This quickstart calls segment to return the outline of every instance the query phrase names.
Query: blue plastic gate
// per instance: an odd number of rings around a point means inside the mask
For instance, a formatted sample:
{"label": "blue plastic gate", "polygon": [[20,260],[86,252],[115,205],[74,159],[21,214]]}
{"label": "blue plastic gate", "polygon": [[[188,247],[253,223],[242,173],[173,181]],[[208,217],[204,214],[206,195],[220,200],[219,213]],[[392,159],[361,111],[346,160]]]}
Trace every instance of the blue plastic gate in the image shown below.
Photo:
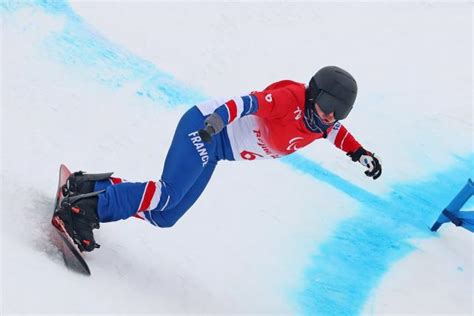
{"label": "blue plastic gate", "polygon": [[441,213],[437,220],[431,228],[431,231],[437,231],[442,224],[449,222],[451,222],[457,226],[460,226],[474,233],[474,211],[460,211],[464,205],[474,194],[474,184],[470,178],[467,183],[464,187],[455,197],[451,202]]}

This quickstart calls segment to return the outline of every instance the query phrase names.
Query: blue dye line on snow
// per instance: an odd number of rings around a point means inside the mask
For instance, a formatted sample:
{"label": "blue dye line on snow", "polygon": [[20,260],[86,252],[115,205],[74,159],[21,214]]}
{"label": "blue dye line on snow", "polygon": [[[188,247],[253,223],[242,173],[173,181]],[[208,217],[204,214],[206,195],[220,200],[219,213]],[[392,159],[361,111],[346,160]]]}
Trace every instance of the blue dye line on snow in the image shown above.
{"label": "blue dye line on snow", "polygon": [[326,182],[362,203],[358,215],[340,223],[330,238],[316,249],[309,268],[305,272],[304,285],[295,297],[302,313],[310,315],[355,315],[361,313],[367,299],[393,264],[414,249],[409,240],[436,236],[429,229],[442,210],[465,184],[468,176],[474,173],[474,153],[465,158],[457,157],[457,162],[451,170],[431,176],[429,180],[417,183],[396,185],[388,197],[380,198],[350,183],[300,155],[293,155],[282,160],[288,165],[317,179]]}
{"label": "blue dye line on snow", "polygon": [[11,13],[26,8],[30,9],[33,20],[35,14],[45,14],[64,17],[64,26],[59,30],[52,31],[44,40],[44,51],[49,57],[70,67],[77,73],[83,74],[86,80],[96,80],[110,88],[120,88],[128,84],[134,84],[138,86],[136,93],[139,97],[144,97],[167,107],[194,104],[206,98],[202,93],[180,82],[167,73],[160,70],[152,63],[136,56],[130,52],[111,42],[98,33],[73,11],[67,1],[61,0],[40,0],[36,1],[18,0],[9,0],[0,2],[0,13]]}
{"label": "blue dye line on snow", "polygon": [[[295,154],[281,160],[296,170],[329,184],[360,202],[361,208],[358,215],[340,223],[330,238],[317,248],[310,267],[305,271],[304,284],[294,297],[300,307],[300,311],[305,314],[334,315],[351,315],[360,313],[369,296],[393,263],[400,259],[414,248],[407,241],[412,238],[424,238],[436,236],[429,231],[429,227],[437,217],[440,211],[465,183],[466,178],[474,169],[474,156],[459,158],[456,166],[451,170],[432,176],[429,181],[395,186],[388,197],[381,198],[347,181],[301,155]],[[45,40],[45,49],[52,58],[69,66],[112,88],[120,88],[131,82],[138,82],[140,86],[135,93],[156,102],[160,105],[172,107],[183,104],[194,104],[199,101],[205,99],[204,95],[182,84],[166,73],[159,70],[151,63],[140,58],[110,42],[92,29],[75,13],[67,2],[58,0],[19,1],[12,0],[0,2],[0,13],[11,12],[27,7],[36,9],[48,14],[66,16],[66,22],[63,29],[51,33]],[[460,273],[464,269],[459,267]]]}

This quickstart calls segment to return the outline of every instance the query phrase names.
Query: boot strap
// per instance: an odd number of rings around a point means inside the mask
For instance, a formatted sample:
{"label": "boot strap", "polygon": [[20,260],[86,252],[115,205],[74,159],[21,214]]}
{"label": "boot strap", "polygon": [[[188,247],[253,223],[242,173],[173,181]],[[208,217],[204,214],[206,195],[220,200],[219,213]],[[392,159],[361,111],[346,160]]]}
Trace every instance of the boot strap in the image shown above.
{"label": "boot strap", "polygon": [[78,172],[73,174],[77,175],[75,174],[82,176],[83,181],[96,181],[105,180],[109,178],[113,175],[113,172],[102,173],[92,174],[87,173],[80,171]]}
{"label": "boot strap", "polygon": [[[97,196],[102,193],[106,191],[105,189],[97,191],[96,191],[84,194],[73,195],[73,196],[68,197],[67,202],[69,205],[71,205],[82,199]],[[66,201],[63,200],[63,202],[66,202]]]}

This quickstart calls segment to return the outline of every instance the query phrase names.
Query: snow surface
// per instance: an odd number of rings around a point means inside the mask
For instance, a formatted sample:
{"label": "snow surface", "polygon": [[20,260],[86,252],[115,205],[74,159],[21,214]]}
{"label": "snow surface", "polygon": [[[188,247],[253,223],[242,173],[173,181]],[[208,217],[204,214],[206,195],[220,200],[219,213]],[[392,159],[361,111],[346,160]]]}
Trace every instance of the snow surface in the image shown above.
{"label": "snow surface", "polygon": [[[358,314],[474,314],[473,234],[446,223],[437,234],[428,230],[439,214],[474,172],[472,89],[472,3],[432,3],[206,2],[2,1],[0,7],[2,33],[1,118],[1,313],[255,313],[347,315]],[[185,110],[200,100],[262,89],[271,82],[286,78],[304,82],[319,68],[330,63],[348,69],[358,80],[360,92],[354,111],[344,123],[366,147],[383,157],[384,174],[376,182],[363,176],[362,169],[323,140],[290,157],[277,161],[221,163],[202,197],[173,229],[159,229],[135,219],[103,225],[96,236],[102,248],[86,256],[93,274],[89,279],[66,270],[57,251],[49,245],[47,232],[59,164],[92,172],[112,171],[134,182],[158,178],[177,120]]]}

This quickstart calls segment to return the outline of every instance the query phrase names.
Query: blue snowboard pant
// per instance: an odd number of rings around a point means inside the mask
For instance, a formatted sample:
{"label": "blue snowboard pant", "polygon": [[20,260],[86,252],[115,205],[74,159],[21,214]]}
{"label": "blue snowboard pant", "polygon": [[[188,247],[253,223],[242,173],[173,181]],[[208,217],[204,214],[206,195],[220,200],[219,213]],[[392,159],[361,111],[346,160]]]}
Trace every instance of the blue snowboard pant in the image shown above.
{"label": "blue snowboard pant", "polygon": [[194,203],[199,197],[208,183],[219,160],[226,159],[233,160],[226,131],[225,129],[220,133],[214,136],[211,143],[204,143],[196,132],[204,126],[205,117],[195,105],[185,113],[179,122],[165,161],[163,172],[160,180],[141,183],[134,183],[126,182],[115,184],[108,180],[98,181],[95,186],[96,191],[106,189],[99,195],[98,206],[98,214],[100,222],[110,222],[128,218],[132,216],[139,217],[146,220],[152,224],[161,227],[172,227]]}

